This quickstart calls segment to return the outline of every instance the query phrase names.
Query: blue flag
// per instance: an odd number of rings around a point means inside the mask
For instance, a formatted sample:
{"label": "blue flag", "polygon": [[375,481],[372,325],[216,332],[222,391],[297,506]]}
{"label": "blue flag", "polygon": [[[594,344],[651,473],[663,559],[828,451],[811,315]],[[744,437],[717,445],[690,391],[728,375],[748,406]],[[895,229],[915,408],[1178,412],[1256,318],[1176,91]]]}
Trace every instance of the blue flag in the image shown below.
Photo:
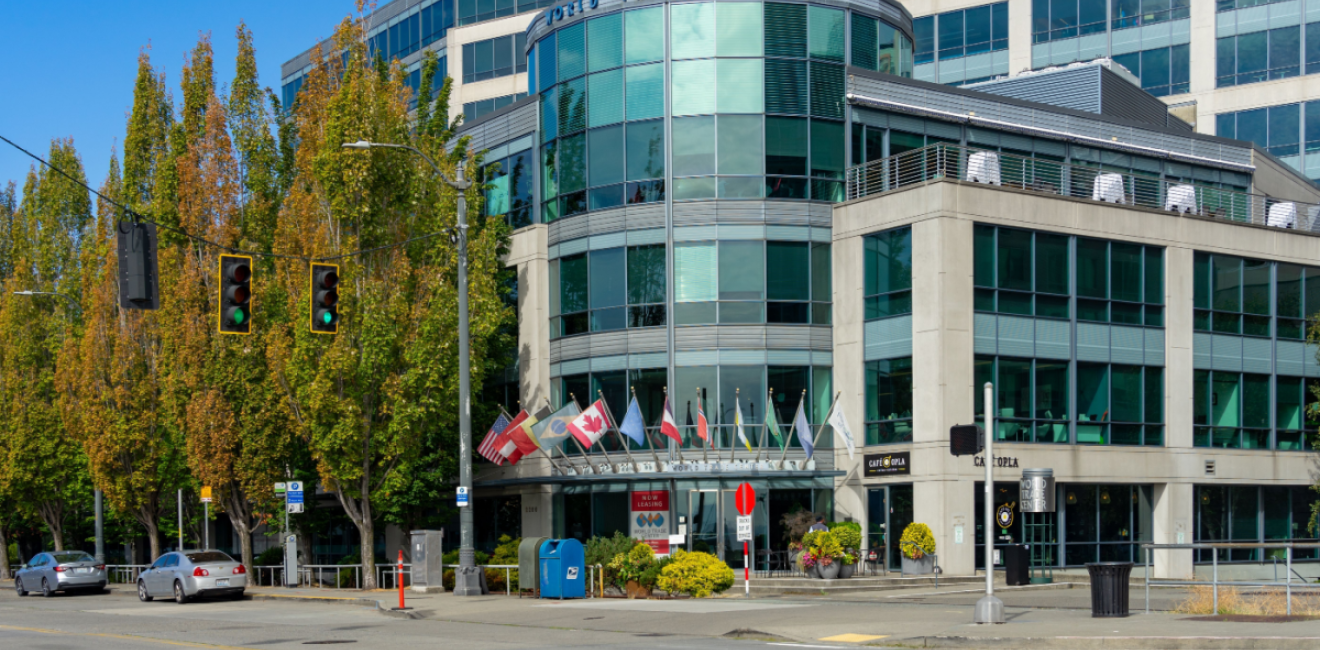
{"label": "blue flag", "polygon": [[639,403],[634,395],[631,401],[624,419],[618,428],[619,432],[631,439],[640,446],[645,446],[644,420],[641,413]]}

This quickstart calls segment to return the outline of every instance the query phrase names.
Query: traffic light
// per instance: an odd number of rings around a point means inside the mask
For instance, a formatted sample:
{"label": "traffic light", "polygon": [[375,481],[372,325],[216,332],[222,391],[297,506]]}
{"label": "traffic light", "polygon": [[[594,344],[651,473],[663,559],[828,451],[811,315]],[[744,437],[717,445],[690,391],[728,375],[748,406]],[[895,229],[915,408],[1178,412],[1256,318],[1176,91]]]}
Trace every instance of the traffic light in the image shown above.
{"label": "traffic light", "polygon": [[339,318],[337,310],[338,295],[337,288],[339,281],[339,267],[335,265],[313,263],[311,267],[311,288],[310,331],[314,333],[327,334],[337,333]]}
{"label": "traffic light", "polygon": [[950,453],[955,456],[970,455],[975,455],[983,449],[983,441],[981,428],[976,425],[956,425],[950,428]]}
{"label": "traffic light", "polygon": [[252,258],[247,256],[227,255],[219,255],[220,282],[219,287],[218,332],[228,334],[250,334],[251,318],[250,301],[251,303]]}
{"label": "traffic light", "polygon": [[122,309],[134,309],[153,310],[159,308],[157,264],[157,236],[155,223],[124,221],[117,225],[117,247],[119,270],[120,305]]}

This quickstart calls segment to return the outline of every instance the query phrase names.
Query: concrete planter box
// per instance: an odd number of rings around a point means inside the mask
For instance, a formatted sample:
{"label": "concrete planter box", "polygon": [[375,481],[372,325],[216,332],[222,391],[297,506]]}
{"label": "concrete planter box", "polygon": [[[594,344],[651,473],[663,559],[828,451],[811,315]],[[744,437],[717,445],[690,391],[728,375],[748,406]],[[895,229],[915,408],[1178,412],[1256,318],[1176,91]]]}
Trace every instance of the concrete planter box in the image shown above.
{"label": "concrete planter box", "polygon": [[915,560],[902,555],[901,560],[901,574],[905,576],[914,575],[928,575],[933,574],[937,556],[929,554]]}

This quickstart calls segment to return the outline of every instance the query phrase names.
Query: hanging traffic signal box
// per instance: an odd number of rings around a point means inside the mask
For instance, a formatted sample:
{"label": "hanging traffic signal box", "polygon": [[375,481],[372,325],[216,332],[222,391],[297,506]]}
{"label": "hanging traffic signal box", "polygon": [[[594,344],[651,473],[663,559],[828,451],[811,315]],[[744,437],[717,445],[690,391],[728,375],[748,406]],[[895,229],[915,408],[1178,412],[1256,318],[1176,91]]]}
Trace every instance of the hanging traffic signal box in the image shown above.
{"label": "hanging traffic signal box", "polygon": [[339,318],[337,310],[338,295],[337,288],[339,281],[339,267],[335,265],[313,263],[311,267],[311,285],[310,332],[324,334],[337,334]]}
{"label": "hanging traffic signal box", "polygon": [[250,334],[251,304],[252,257],[220,254],[219,259],[220,281],[219,285],[218,332],[226,334]]}

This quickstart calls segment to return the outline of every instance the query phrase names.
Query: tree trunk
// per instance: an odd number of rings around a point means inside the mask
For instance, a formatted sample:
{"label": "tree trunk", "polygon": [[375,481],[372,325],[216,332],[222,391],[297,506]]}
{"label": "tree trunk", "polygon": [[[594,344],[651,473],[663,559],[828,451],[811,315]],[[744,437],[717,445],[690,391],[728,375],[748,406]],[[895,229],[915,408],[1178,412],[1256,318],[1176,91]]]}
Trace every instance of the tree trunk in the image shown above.
{"label": "tree trunk", "polygon": [[376,567],[374,555],[374,523],[370,516],[364,516],[361,522],[358,526],[360,534],[362,573],[362,588],[368,590],[376,590]]}
{"label": "tree trunk", "polygon": [[150,549],[151,562],[154,562],[161,554],[161,541],[159,535],[159,527],[158,523],[154,517],[146,516],[140,514],[138,518],[140,523],[144,526],[149,543]]}
{"label": "tree trunk", "polygon": [[240,538],[241,560],[250,576],[255,576],[252,537],[252,527],[250,511],[250,505],[245,494],[240,485],[235,482],[231,485],[225,505],[225,510],[234,529]]}
{"label": "tree trunk", "polygon": [[4,528],[0,525],[0,580],[8,580],[11,578],[10,569],[10,560],[8,556],[8,537]]}
{"label": "tree trunk", "polygon": [[52,535],[54,548],[55,551],[64,551],[63,525],[64,506],[63,502],[58,500],[44,501],[39,504],[37,510],[42,520]]}

